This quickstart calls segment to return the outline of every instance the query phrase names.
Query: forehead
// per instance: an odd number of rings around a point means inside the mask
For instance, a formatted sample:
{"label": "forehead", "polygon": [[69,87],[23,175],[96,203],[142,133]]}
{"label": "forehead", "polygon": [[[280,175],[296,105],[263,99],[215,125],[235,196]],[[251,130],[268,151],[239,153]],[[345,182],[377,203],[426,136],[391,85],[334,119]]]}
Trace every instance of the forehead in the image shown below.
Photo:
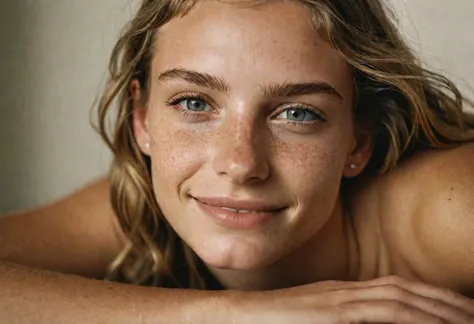
{"label": "forehead", "polygon": [[155,74],[163,70],[180,67],[216,75],[226,79],[231,78],[234,82],[256,80],[262,83],[294,81],[301,82],[316,80],[327,81],[336,87],[345,88],[352,82],[349,66],[334,48],[319,36],[312,23],[310,10],[296,1],[270,1],[257,6],[228,2],[207,0],[198,2],[186,15],[174,19],[160,28],[157,38],[153,68]]}

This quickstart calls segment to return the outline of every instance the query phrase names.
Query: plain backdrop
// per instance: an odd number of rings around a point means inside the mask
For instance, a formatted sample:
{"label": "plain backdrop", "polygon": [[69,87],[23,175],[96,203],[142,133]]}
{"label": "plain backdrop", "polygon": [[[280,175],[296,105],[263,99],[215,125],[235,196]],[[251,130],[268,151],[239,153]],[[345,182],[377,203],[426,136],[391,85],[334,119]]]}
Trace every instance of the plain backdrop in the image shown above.
{"label": "plain backdrop", "polygon": [[[0,213],[23,209],[53,201],[68,194],[107,172],[111,157],[105,146],[89,124],[90,110],[105,81],[108,56],[121,29],[130,17],[136,4],[134,0],[0,0]],[[412,45],[428,63],[431,67],[452,77],[467,91],[474,82],[474,0],[389,0],[398,14],[402,30]]]}

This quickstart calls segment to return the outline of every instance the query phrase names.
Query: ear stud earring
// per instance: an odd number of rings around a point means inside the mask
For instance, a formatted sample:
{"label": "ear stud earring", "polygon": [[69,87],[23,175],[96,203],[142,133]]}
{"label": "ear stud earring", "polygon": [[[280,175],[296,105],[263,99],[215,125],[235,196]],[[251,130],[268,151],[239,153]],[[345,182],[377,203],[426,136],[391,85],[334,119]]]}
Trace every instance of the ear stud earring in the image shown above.
{"label": "ear stud earring", "polygon": [[144,145],[147,150],[150,149],[150,143],[148,142],[146,143],[144,144],[146,145]]}
{"label": "ear stud earring", "polygon": [[355,164],[350,164],[350,168],[352,169],[356,169],[357,165]]}

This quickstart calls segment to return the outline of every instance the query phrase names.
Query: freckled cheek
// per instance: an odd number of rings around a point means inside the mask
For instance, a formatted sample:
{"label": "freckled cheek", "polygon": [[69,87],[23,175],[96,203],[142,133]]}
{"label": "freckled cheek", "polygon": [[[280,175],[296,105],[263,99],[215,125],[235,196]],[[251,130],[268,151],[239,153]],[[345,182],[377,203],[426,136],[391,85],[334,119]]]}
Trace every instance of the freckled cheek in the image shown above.
{"label": "freckled cheek", "polygon": [[280,151],[279,156],[281,163],[281,173],[289,187],[293,188],[293,193],[300,202],[306,204],[320,203],[322,202],[329,203],[336,197],[338,190],[338,185],[342,176],[342,170],[345,160],[343,152],[329,142],[316,142],[303,145],[288,147]]}
{"label": "freckled cheek", "polygon": [[193,175],[203,163],[205,159],[205,155],[206,140],[199,135],[198,133],[180,128],[174,127],[168,123],[158,123],[151,132],[152,148],[151,156],[153,172],[153,177],[170,187],[175,187]]}

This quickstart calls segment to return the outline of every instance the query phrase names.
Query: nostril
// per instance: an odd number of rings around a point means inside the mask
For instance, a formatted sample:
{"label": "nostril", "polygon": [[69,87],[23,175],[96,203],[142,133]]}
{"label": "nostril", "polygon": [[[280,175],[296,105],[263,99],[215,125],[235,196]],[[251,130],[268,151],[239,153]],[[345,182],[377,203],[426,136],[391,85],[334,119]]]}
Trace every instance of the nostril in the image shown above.
{"label": "nostril", "polygon": [[240,151],[229,152],[226,154],[222,153],[215,156],[213,163],[213,167],[216,173],[220,176],[227,176],[231,182],[239,184],[262,181],[269,177],[269,165],[266,158],[258,156],[253,152],[245,152],[238,150]]}

